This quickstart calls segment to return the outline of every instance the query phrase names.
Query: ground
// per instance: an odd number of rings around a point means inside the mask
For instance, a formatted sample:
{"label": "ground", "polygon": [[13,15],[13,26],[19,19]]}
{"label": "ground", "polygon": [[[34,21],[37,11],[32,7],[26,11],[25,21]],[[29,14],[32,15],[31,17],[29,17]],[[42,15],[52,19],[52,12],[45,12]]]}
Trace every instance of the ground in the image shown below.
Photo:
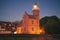
{"label": "ground", "polygon": [[28,34],[24,35],[26,34],[22,35],[21,34],[19,35],[12,35],[14,34],[9,35],[11,34],[3,35],[4,34],[0,35],[0,40],[60,40],[60,36],[52,35],[26,35]]}

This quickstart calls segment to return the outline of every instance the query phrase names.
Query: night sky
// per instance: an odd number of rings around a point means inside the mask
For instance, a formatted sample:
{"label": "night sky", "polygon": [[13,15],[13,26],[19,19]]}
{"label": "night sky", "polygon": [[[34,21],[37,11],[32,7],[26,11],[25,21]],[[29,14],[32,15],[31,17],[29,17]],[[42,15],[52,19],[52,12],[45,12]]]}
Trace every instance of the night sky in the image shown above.
{"label": "night sky", "polygon": [[56,15],[59,19],[60,17],[60,0],[0,0],[0,21],[20,21],[21,20],[23,16],[25,11],[27,11],[28,14],[32,14],[32,8],[35,2],[39,5],[40,9],[40,19],[45,16],[51,16]]}

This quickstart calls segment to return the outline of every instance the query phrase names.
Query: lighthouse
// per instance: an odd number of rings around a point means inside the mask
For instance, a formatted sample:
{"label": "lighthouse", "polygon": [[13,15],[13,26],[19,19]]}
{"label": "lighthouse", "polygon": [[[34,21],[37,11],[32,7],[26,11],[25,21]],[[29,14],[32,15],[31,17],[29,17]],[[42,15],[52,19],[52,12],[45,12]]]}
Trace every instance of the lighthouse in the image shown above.
{"label": "lighthouse", "polygon": [[18,34],[40,34],[40,25],[39,27],[40,23],[39,25],[39,19],[40,9],[37,3],[35,3],[32,8],[32,15],[28,14],[26,10],[24,13],[24,17],[23,15],[21,22],[17,25],[16,32]]}

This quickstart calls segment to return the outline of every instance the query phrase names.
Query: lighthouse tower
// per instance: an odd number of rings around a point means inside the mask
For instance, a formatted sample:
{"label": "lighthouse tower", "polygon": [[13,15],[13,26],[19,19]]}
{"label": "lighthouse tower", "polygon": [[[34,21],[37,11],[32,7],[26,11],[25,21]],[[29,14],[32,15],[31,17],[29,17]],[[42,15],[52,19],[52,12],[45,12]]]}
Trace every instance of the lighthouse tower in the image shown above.
{"label": "lighthouse tower", "polygon": [[40,9],[37,3],[36,2],[33,6],[32,10],[33,14],[33,15],[36,19],[38,23],[39,26],[39,15]]}
{"label": "lighthouse tower", "polygon": [[39,21],[39,17],[40,9],[37,3],[36,2],[33,6],[32,11],[33,15],[36,19],[35,18],[35,23],[34,27],[36,32],[35,34],[40,34],[40,28],[39,24],[40,26]]}

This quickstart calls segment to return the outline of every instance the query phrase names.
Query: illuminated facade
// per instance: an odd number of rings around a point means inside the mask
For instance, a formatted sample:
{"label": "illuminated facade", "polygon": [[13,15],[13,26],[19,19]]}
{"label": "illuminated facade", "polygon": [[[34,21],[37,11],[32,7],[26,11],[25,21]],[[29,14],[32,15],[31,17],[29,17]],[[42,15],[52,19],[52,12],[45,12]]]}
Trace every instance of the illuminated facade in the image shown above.
{"label": "illuminated facade", "polygon": [[39,23],[39,14],[40,10],[38,5],[37,4],[36,2],[33,6],[32,11],[32,15],[29,15],[25,10],[25,13],[19,25],[17,26],[16,31],[17,34],[40,34],[40,30]]}

